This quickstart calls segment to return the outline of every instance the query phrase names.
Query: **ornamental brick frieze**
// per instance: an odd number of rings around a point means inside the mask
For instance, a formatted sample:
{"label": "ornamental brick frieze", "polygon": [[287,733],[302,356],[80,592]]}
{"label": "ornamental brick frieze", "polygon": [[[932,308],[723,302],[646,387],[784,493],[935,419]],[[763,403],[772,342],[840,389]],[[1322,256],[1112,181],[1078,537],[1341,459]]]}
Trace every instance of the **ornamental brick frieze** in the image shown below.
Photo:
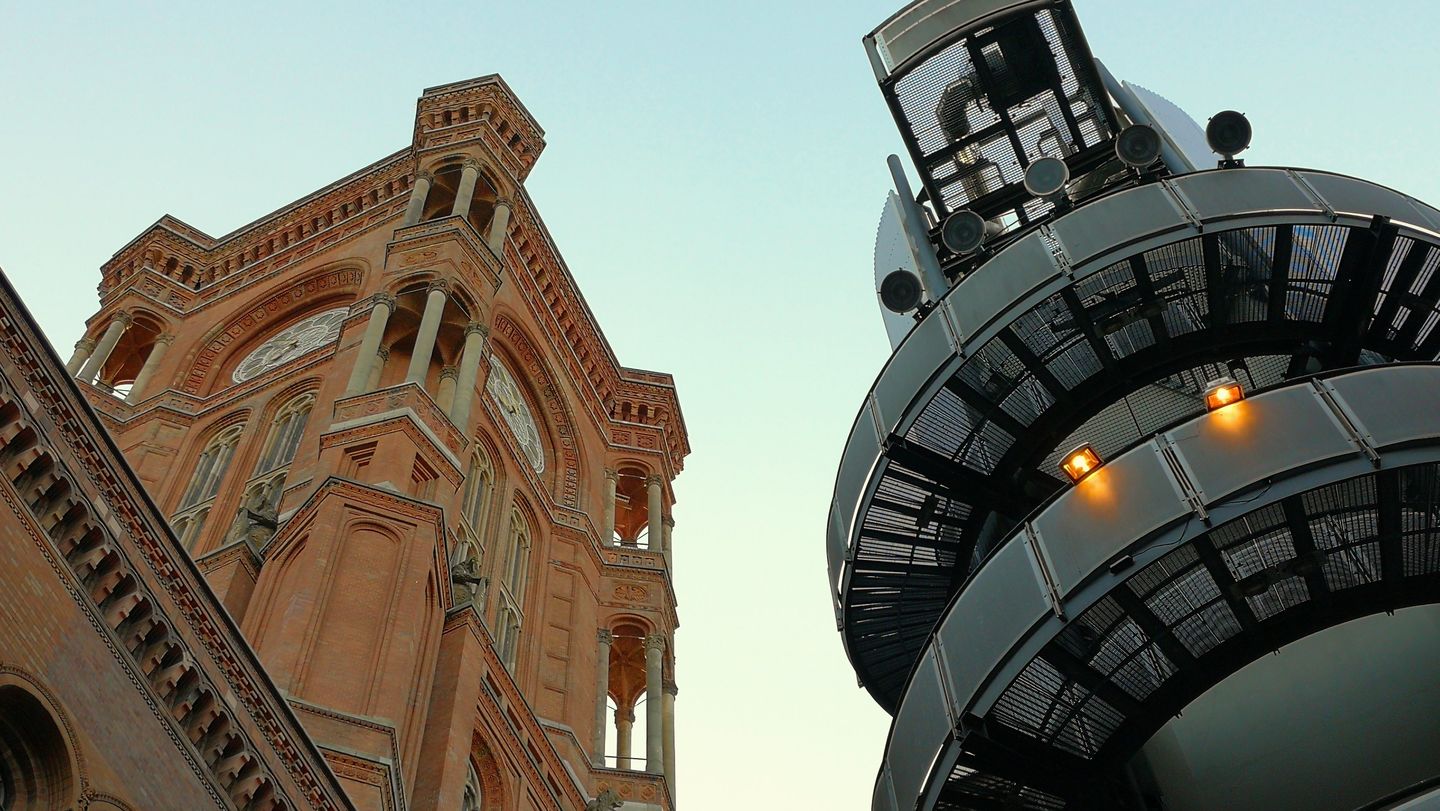
{"label": "ornamental brick frieze", "polygon": [[294,246],[294,250],[286,249],[228,272],[217,271],[217,282],[204,285],[199,292],[199,299],[191,311],[196,312],[225,301],[241,290],[270,281],[275,276],[291,270],[296,265],[316,254],[328,251],[344,242],[357,238],[388,224],[403,210],[403,200],[335,227]]}
{"label": "ornamental brick frieze", "polygon": [[358,268],[346,267],[311,277],[278,292],[235,318],[216,333],[196,352],[189,371],[182,385],[182,391],[189,394],[198,394],[218,361],[226,357],[231,347],[240,344],[253,335],[268,328],[268,323],[324,295],[358,289],[364,280],[364,272]]}
{"label": "ornamental brick frieze", "polygon": [[[104,430],[74,393],[64,371],[33,348],[46,343],[28,320],[14,317],[0,320],[0,381],[27,394],[15,400],[15,420],[32,420],[34,430],[1,430],[0,467],[10,475],[25,511],[46,539],[45,551],[71,572],[64,579],[95,622],[106,625],[106,641],[128,658],[141,693],[181,721],[187,739],[181,749],[243,808],[347,808],[344,796],[272,686],[238,630],[217,605],[192,568],[177,563],[185,554],[113,450],[95,440]],[[270,750],[299,793],[286,801],[274,794],[281,790],[257,752]],[[259,749],[248,743],[241,716],[266,744]],[[9,290],[0,291],[7,312],[19,311]],[[197,667],[199,655],[213,663],[211,669]]]}
{"label": "ornamental brick frieze", "polygon": [[378,435],[394,429],[375,427],[390,422],[389,417],[408,416],[431,431],[433,438],[413,431],[413,437],[421,447],[437,442],[450,453],[434,453],[435,461],[442,462],[446,478],[459,485],[459,466],[457,460],[463,456],[468,441],[450,421],[430,396],[417,383],[408,383],[338,400],[333,407],[334,426],[344,426],[343,431],[333,428],[322,437],[322,448],[350,442],[362,435],[355,432],[369,428],[367,435]]}
{"label": "ornamental brick frieze", "polygon": [[454,215],[395,230],[395,239],[386,245],[386,275],[409,273],[424,269],[441,269],[465,279],[474,279],[490,286],[492,290],[499,288],[502,278],[502,269],[498,259],[482,241],[472,225],[462,216]]}
{"label": "ornamental brick frieze", "polygon": [[245,270],[250,277],[256,269],[275,269],[275,259],[285,266],[387,220],[402,210],[410,187],[408,149],[380,161],[361,176],[319,191],[308,200],[217,241],[168,215],[101,267],[107,289],[114,287],[122,274],[127,275],[148,263],[163,270],[169,257],[185,257],[179,265],[192,264],[196,280],[204,284],[208,295],[216,282]]}
{"label": "ornamental brick frieze", "polygon": [[401,761],[398,737],[394,727],[371,719],[340,712],[291,697],[288,704],[301,716],[307,715],[325,722],[363,729],[384,739],[388,745],[388,762],[379,761],[351,752],[342,752],[326,746],[319,747],[326,761],[337,775],[379,789],[384,810],[405,811],[408,807],[405,797],[403,772],[395,767]]}
{"label": "ornamental brick frieze", "polygon": [[549,415],[557,444],[553,451],[560,462],[562,477],[558,501],[562,507],[578,508],[579,502],[579,458],[572,418],[568,406],[544,360],[519,325],[504,313],[496,315],[492,336],[501,336],[522,365],[526,378],[542,399],[545,412]]}
{"label": "ornamental brick frieze", "polygon": [[102,311],[117,307],[130,307],[132,301],[150,305],[160,310],[167,310],[176,315],[181,315],[189,309],[196,297],[194,290],[166,277],[153,268],[144,267],[128,275],[114,287],[102,291]]}
{"label": "ornamental brick frieze", "polygon": [[622,582],[615,585],[612,591],[612,595],[616,601],[637,606],[642,606],[648,603],[650,593],[646,586],[638,583],[628,582]]}
{"label": "ornamental brick frieze", "polygon": [[526,177],[545,145],[543,133],[530,115],[520,107],[500,78],[493,76],[428,90],[420,99],[412,148],[419,152],[479,139],[500,159],[509,173],[521,181]]}
{"label": "ornamental brick frieze", "polygon": [[608,427],[613,415],[600,409],[600,404],[614,402],[622,390],[637,402],[653,403],[667,415],[667,424],[675,424],[675,437],[658,438],[653,448],[666,451],[673,471],[683,470],[683,457],[689,453],[688,442],[679,436],[684,430],[671,376],[620,367],[591,319],[574,315],[588,313],[588,309],[580,299],[572,278],[555,251],[534,213],[529,197],[522,194],[513,214],[516,229],[512,265],[524,270],[514,274],[539,327],[576,386],[588,385],[594,396],[581,398],[595,425]]}
{"label": "ornamental brick frieze", "polygon": [[381,798],[383,811],[402,811],[407,807],[390,779],[392,770],[389,766],[364,758],[322,747],[326,759],[337,776],[374,787]]}
{"label": "ornamental brick frieze", "polygon": [[644,772],[604,768],[596,770],[597,774],[595,789],[597,795],[608,790],[625,803],[647,803],[657,805],[663,809],[670,809],[672,804],[669,792],[664,788],[663,776]]}
{"label": "ornamental brick frieze", "polygon": [[19,525],[26,528],[75,601],[82,608],[183,758],[220,806],[228,801],[243,811],[278,811],[295,807],[266,765],[249,733],[238,724],[224,698],[227,693],[197,658],[191,642],[180,631],[148,579],[137,569],[122,526],[104,518],[65,459],[44,439],[49,433],[14,390],[8,379],[0,389],[0,465],[7,482],[0,493]]}
{"label": "ornamental brick frieze", "polygon": [[663,552],[636,548],[614,547],[607,547],[603,554],[605,562],[613,565],[638,567],[648,569],[663,570],[665,563]]}

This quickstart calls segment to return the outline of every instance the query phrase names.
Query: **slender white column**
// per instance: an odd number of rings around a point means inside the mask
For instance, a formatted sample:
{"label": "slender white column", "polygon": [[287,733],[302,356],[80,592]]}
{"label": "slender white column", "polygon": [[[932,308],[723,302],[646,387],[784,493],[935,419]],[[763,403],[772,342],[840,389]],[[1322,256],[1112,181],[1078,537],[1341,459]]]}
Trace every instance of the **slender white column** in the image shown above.
{"label": "slender white column", "polygon": [[480,363],[485,356],[484,347],[487,330],[481,323],[471,322],[466,329],[460,361],[455,400],[449,414],[453,424],[468,434],[468,422],[474,401]]}
{"label": "slender white column", "polygon": [[373,391],[379,388],[379,384],[383,373],[384,368],[389,358],[389,348],[382,346],[377,349],[375,361],[371,365],[371,371],[365,387],[365,391]]}
{"label": "slender white column", "polygon": [[497,255],[502,253],[505,238],[511,213],[511,205],[510,201],[502,199],[496,201],[493,216],[487,232],[486,239],[487,244]]}
{"label": "slender white column", "polygon": [[390,315],[394,307],[394,298],[382,293],[376,295],[368,317],[365,330],[347,386],[345,396],[357,395],[368,389],[367,385],[371,379],[372,371],[377,362],[380,345]]}
{"label": "slender white column", "polygon": [[616,471],[606,468],[604,472],[603,515],[601,546],[612,546],[615,542],[615,533],[616,492],[618,475]]}
{"label": "slender white column", "polygon": [[671,516],[667,515],[663,517],[663,527],[662,550],[666,560],[667,566],[673,570],[672,539],[674,524],[675,522]]}
{"label": "slender white column", "polygon": [[74,346],[74,352],[66,366],[67,373],[73,376],[77,373],[96,348],[96,342],[88,338],[81,338]]}
{"label": "slender white column", "polygon": [[137,402],[148,390],[150,381],[159,365],[166,351],[176,337],[171,334],[164,334],[158,337],[135,380],[126,399],[127,404]]}
{"label": "slender white column", "polygon": [[663,686],[664,708],[664,732],[663,736],[664,754],[664,774],[669,785],[672,799],[676,796],[674,725],[675,700],[679,688],[672,682],[667,682]]}
{"label": "slender white column", "polygon": [[592,761],[596,767],[604,767],[606,728],[606,716],[609,680],[610,653],[613,636],[609,629],[598,629],[597,634],[598,647],[597,660],[597,689],[594,732],[592,742]]}
{"label": "slender white column", "polygon": [[445,305],[447,284],[442,279],[431,283],[427,293],[427,300],[414,344],[405,380],[424,386],[429,366]]}
{"label": "slender white column", "polygon": [[123,312],[117,312],[113,316],[94,352],[83,365],[77,377],[80,381],[93,382],[103,367],[124,332],[128,328],[132,321],[130,314]]}
{"label": "slender white column", "polygon": [[429,191],[432,185],[433,177],[427,172],[417,172],[416,178],[402,223],[402,228],[419,223]]}
{"label": "slender white column", "polygon": [[662,481],[658,475],[652,475],[647,479],[648,497],[647,513],[648,527],[648,548],[659,551],[663,542],[663,522]]}
{"label": "slender white column", "polygon": [[458,373],[457,367],[448,365],[442,367],[436,401],[442,411],[449,412],[453,405],[456,392],[456,380]]}
{"label": "slender white column", "polygon": [[663,770],[664,751],[663,740],[663,710],[662,659],[666,644],[665,635],[656,633],[646,636],[644,642],[646,678],[646,772],[659,773]]}
{"label": "slender white column", "polygon": [[471,207],[471,203],[479,176],[479,165],[471,161],[467,161],[462,168],[461,177],[451,215],[468,216]]}
{"label": "slender white column", "polygon": [[632,731],[635,718],[633,707],[617,707],[615,714],[615,721],[617,733],[617,763],[616,768],[626,770],[632,769],[631,751],[632,747]]}

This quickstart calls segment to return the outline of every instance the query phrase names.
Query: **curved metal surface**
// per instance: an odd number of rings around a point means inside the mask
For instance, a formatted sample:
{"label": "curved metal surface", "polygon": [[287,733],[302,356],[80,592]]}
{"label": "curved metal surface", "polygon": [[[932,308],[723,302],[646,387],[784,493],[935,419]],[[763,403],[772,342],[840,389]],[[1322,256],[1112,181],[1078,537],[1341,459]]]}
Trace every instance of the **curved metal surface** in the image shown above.
{"label": "curved metal surface", "polygon": [[[1396,365],[1346,372],[1277,389],[1184,423],[1126,452],[1051,501],[989,557],[951,601],[909,677],[887,743],[875,808],[943,807],[973,795],[1029,808],[1065,807],[1076,791],[1092,790],[1095,767],[1127,758],[1166,718],[1233,671],[1287,641],[1365,614],[1440,600],[1440,422],[1433,413],[1440,396],[1440,365]],[[1007,760],[1030,784],[1002,773]],[[985,758],[986,747],[1005,749],[1005,758]]]}
{"label": "curved metal surface", "polygon": [[1112,453],[1172,422],[1203,410],[1195,391],[1209,370],[1235,358],[1247,363],[1253,390],[1322,368],[1392,360],[1430,360],[1440,351],[1440,273],[1440,212],[1401,193],[1357,179],[1311,171],[1254,168],[1202,172],[1131,189],[1094,201],[1015,241],[952,289],[903,342],[881,372],[857,418],[840,463],[827,531],[827,553],[837,623],[860,680],[883,707],[894,713],[902,684],[952,592],[1013,523],[1062,487],[1051,464],[1073,438],[1097,438],[1102,455]]}

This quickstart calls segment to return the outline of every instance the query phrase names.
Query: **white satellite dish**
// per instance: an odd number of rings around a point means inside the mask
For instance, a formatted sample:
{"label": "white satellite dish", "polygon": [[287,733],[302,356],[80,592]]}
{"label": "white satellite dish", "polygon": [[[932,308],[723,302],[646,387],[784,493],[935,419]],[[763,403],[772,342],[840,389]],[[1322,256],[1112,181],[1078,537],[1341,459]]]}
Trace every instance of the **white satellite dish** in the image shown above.
{"label": "white satellite dish", "polygon": [[896,313],[887,308],[881,300],[880,293],[883,280],[895,271],[905,271],[920,276],[921,271],[908,244],[899,209],[899,197],[892,191],[887,197],[877,231],[874,255],[874,286],[877,302],[892,349],[896,348],[916,323],[911,315]]}

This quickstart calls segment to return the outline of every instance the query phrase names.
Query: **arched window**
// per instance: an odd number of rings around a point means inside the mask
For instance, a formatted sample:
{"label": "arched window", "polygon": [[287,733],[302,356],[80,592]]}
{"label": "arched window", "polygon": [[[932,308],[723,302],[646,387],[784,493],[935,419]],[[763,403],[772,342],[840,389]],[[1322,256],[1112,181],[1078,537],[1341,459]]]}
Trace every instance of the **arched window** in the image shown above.
{"label": "arched window", "polygon": [[482,811],[484,798],[482,785],[478,774],[472,761],[469,766],[467,781],[463,793],[461,811]]}
{"label": "arched window", "polygon": [[481,452],[476,452],[472,458],[469,472],[466,481],[462,514],[467,529],[478,548],[483,548],[484,525],[494,481],[493,469],[487,457]]}
{"label": "arched window", "polygon": [[260,475],[288,466],[296,453],[315,399],[313,392],[294,397],[278,410],[272,423],[265,449],[258,461],[253,475]]}
{"label": "arched window", "polygon": [[506,587],[514,598],[517,604],[523,602],[531,543],[528,525],[520,511],[516,509],[512,511],[510,527],[509,552],[505,579]]}
{"label": "arched window", "polygon": [[244,424],[240,423],[226,428],[215,435],[206,446],[198,459],[189,484],[181,500],[180,510],[171,520],[172,527],[186,548],[192,548],[208,515],[244,430]]}
{"label": "arched window", "polygon": [[263,449],[250,479],[247,483],[242,506],[253,511],[277,511],[282,498],[289,466],[297,451],[315,400],[314,392],[308,392],[291,398],[278,409],[273,417]]}
{"label": "arched window", "polygon": [[0,809],[7,811],[48,811],[65,807],[72,799],[73,780],[68,752],[63,736],[51,715],[37,698],[19,686],[0,686]]}
{"label": "arched window", "polygon": [[508,669],[514,669],[523,614],[522,608],[527,581],[531,542],[530,528],[520,509],[516,506],[511,512],[509,534],[506,547],[498,622],[498,635],[499,655]]}

